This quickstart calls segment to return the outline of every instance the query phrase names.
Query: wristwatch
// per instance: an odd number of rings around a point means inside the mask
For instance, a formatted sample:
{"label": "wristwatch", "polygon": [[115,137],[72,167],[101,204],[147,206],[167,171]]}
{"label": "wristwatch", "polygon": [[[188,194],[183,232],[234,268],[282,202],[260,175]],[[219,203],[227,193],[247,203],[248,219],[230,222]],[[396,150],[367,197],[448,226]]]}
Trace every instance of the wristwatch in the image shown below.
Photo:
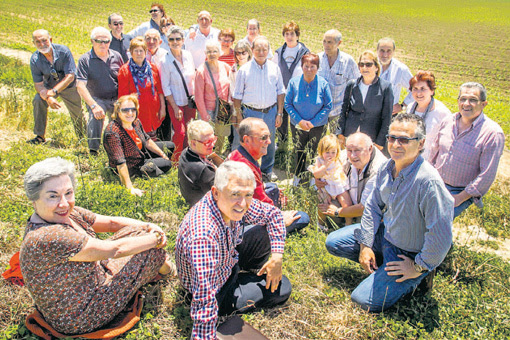
{"label": "wristwatch", "polygon": [[424,271],[428,271],[428,269],[427,268],[420,265],[415,262],[414,261],[414,265],[413,265],[416,272],[421,273],[426,272]]}
{"label": "wristwatch", "polygon": [[277,113],[277,116],[282,117],[283,115],[283,113]]}
{"label": "wristwatch", "polygon": [[91,110],[93,110],[96,106],[97,108],[97,104],[94,104],[90,106]]}
{"label": "wristwatch", "polygon": [[340,208],[337,208],[334,213],[335,218],[336,217],[339,217],[339,212]]}
{"label": "wristwatch", "polygon": [[52,89],[55,94],[56,97],[58,94],[58,90],[57,90],[54,88]]}

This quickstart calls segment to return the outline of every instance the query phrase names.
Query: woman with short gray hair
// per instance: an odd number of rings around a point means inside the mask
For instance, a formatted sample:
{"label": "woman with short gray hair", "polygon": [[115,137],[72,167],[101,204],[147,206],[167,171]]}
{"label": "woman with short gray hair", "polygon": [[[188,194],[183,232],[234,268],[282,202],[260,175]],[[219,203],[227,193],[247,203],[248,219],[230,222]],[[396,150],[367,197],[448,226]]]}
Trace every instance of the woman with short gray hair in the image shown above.
{"label": "woman with short gray hair", "polygon": [[[73,163],[56,156],[34,164],[27,171],[24,177],[24,185],[27,197],[31,200],[35,211],[28,221],[20,252],[20,263],[24,281],[40,313],[52,328],[61,333],[71,335],[88,333],[104,326],[121,312],[142,285],[152,280],[159,274],[165,275],[170,274],[176,275],[175,268],[162,248],[166,245],[166,236],[159,226],[128,218],[104,216],[79,207],[75,207],[75,179]],[[113,232],[111,239],[105,240],[98,239],[96,233]]]}

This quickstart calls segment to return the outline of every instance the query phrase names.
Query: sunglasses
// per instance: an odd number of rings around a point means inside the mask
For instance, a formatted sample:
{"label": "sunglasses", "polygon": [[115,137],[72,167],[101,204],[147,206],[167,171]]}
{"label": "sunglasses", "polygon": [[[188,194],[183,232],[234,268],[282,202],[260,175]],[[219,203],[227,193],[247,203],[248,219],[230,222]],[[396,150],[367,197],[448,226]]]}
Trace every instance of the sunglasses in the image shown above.
{"label": "sunglasses", "polygon": [[359,62],[358,64],[360,68],[363,67],[371,67],[375,64],[372,62],[366,62],[368,63]]}
{"label": "sunglasses", "polygon": [[149,11],[150,14],[151,12],[151,14],[156,12],[160,12],[161,11],[157,9],[153,9]]}
{"label": "sunglasses", "polygon": [[409,144],[410,141],[420,139],[417,137],[410,138],[412,137],[399,136],[387,135],[386,134],[386,138],[389,144],[390,143],[395,143],[397,140],[401,145],[405,145]]}
{"label": "sunglasses", "polygon": [[217,138],[215,135],[212,139],[205,141],[195,140],[198,142],[202,144],[207,147],[211,146],[211,145],[215,144],[216,140],[217,142]]}
{"label": "sunglasses", "polygon": [[94,42],[98,44],[109,44],[110,42],[110,40],[109,40],[93,39]]}
{"label": "sunglasses", "polygon": [[261,141],[265,141],[269,139],[270,139],[271,135],[270,137],[270,134],[264,134],[266,135],[259,136],[255,136],[251,135],[251,137],[256,138],[257,138]]}
{"label": "sunglasses", "polygon": [[137,110],[136,107],[130,107],[126,108],[122,108],[119,110],[123,113],[135,112],[136,114]]}
{"label": "sunglasses", "polygon": [[182,40],[184,38],[180,37],[176,37],[178,38],[168,38],[168,39],[170,42],[177,41],[177,42]]}
{"label": "sunglasses", "polygon": [[51,68],[50,73],[53,78],[58,81],[59,78],[58,75],[57,71],[53,68]]}
{"label": "sunglasses", "polygon": [[166,28],[172,26],[172,24],[166,24],[161,26],[162,28]]}
{"label": "sunglasses", "polygon": [[246,55],[249,53],[246,51],[235,51],[235,54],[238,55]]}
{"label": "sunglasses", "polygon": [[231,39],[221,39],[222,42],[227,43],[231,43],[234,41]]}
{"label": "sunglasses", "polygon": [[121,21],[119,22],[113,22],[113,25],[116,26],[122,26],[125,24]]}

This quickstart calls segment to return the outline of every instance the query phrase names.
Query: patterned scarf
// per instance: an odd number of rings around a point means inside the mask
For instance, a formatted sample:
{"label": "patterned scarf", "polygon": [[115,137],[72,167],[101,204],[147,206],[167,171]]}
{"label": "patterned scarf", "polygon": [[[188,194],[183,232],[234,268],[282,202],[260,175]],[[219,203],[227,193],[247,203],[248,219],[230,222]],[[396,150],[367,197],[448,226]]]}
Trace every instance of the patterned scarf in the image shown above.
{"label": "patterned scarf", "polygon": [[134,62],[132,58],[129,61],[129,68],[131,73],[137,90],[138,96],[140,96],[140,92],[139,88],[146,88],[146,81],[148,78],[151,84],[152,94],[153,95],[155,94],[153,77],[151,67],[145,58],[143,63],[140,67]]}

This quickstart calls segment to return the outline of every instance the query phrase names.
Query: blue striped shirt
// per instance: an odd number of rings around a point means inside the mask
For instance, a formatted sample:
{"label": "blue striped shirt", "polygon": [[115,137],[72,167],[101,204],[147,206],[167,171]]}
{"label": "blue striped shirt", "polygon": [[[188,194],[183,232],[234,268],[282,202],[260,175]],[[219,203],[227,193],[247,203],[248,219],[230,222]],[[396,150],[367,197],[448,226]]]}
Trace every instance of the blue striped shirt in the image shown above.
{"label": "blue striped shirt", "polygon": [[392,174],[395,164],[393,160],[388,160],[378,171],[374,190],[367,200],[361,223],[361,229],[355,230],[355,236],[359,243],[372,247],[374,240],[374,236],[383,221],[385,229],[385,239],[398,248],[411,252],[418,253],[415,259],[416,263],[431,270],[438,266],[444,259],[452,243],[453,204],[454,200],[447,190],[438,172],[419,155],[413,163],[401,171],[394,180]]}

